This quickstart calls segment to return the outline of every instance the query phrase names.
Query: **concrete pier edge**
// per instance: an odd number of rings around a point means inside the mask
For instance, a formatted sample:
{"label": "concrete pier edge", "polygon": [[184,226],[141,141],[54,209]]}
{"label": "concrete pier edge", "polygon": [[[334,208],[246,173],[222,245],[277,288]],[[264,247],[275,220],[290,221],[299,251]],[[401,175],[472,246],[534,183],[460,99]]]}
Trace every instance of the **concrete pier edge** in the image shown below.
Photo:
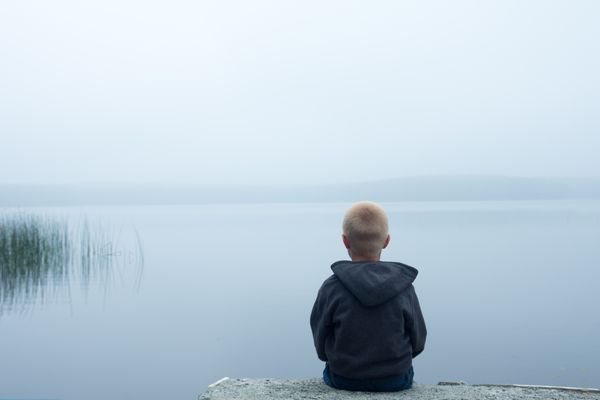
{"label": "concrete pier edge", "polygon": [[515,384],[468,384],[464,382],[448,381],[440,382],[436,385],[430,384],[415,384],[412,389],[400,392],[377,393],[353,392],[333,389],[324,384],[320,378],[302,379],[237,378],[224,377],[208,386],[207,390],[197,398],[201,400],[273,400],[277,399],[296,400],[304,399],[317,400],[393,400],[397,399],[424,400],[474,400],[478,399],[495,400],[524,399],[539,400],[543,399],[566,400],[586,399],[591,400],[600,400],[600,389],[558,386]]}

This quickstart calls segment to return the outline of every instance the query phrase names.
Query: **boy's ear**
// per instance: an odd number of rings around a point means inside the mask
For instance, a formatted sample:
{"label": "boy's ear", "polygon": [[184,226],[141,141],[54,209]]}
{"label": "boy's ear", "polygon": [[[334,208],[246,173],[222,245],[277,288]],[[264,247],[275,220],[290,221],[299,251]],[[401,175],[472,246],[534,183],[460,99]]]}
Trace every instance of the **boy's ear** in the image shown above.
{"label": "boy's ear", "polygon": [[385,249],[388,245],[391,239],[391,236],[388,234],[383,246],[383,249]]}
{"label": "boy's ear", "polygon": [[342,238],[344,245],[346,249],[350,249],[350,246],[349,241],[346,235],[342,234]]}

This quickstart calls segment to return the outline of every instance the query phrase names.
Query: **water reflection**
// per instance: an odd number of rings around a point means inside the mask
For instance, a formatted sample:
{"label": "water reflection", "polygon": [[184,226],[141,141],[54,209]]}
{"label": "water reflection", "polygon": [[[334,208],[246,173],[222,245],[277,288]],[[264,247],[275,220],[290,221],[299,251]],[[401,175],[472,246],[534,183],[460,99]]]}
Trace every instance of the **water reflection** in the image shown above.
{"label": "water reflection", "polygon": [[110,286],[125,280],[126,275],[130,277],[134,287],[139,287],[142,278],[144,261],[140,237],[136,230],[106,226],[83,217],[76,220],[53,216],[28,213],[0,214],[0,315],[10,311],[26,311],[36,304],[41,304],[59,294],[70,296],[72,285],[79,284],[85,296],[91,285],[97,285],[103,289],[106,294]]}

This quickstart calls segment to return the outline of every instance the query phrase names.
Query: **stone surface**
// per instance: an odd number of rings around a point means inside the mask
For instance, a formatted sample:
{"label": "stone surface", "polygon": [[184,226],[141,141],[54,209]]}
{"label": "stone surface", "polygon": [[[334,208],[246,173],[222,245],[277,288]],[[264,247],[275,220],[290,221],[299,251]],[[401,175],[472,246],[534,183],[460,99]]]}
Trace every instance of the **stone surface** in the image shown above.
{"label": "stone surface", "polygon": [[234,400],[279,399],[294,400],[298,399],[325,400],[390,400],[394,399],[429,400],[469,400],[474,399],[497,400],[520,399],[539,399],[572,400],[577,399],[600,400],[600,390],[594,389],[575,389],[548,387],[508,385],[468,385],[456,382],[448,382],[444,384],[436,385],[415,384],[411,390],[391,393],[376,393],[352,392],[332,389],[324,384],[321,379],[292,380],[270,379],[233,379],[225,378],[208,387],[207,391],[201,396],[199,400]]}

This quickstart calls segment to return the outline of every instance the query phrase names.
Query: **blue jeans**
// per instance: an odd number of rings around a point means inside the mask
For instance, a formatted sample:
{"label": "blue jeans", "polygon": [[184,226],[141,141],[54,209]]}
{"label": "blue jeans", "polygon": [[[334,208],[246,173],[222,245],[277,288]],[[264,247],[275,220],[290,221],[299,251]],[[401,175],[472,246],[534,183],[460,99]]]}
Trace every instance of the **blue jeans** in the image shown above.
{"label": "blue jeans", "polygon": [[391,392],[409,389],[412,387],[414,373],[412,365],[404,376],[386,378],[380,379],[364,380],[348,379],[335,374],[329,370],[328,364],[326,364],[323,374],[323,380],[328,386],[339,389],[354,391],[381,392]]}

